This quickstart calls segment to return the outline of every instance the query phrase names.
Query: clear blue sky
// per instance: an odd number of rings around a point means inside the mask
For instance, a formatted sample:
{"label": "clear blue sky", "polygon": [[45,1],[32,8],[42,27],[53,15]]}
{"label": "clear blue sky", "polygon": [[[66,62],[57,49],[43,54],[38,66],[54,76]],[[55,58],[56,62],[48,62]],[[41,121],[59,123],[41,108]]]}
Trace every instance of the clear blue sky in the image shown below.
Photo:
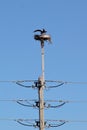
{"label": "clear blue sky", "polygon": [[[45,28],[48,32],[48,34],[51,34],[53,44],[51,45],[45,42],[45,79],[69,81],[74,81],[87,82],[87,1],[85,0],[25,0],[0,0],[0,80],[13,80],[34,79],[38,79],[41,73],[41,53],[40,46],[39,42],[35,41],[33,38],[34,33],[32,32],[36,29],[40,29]],[[77,120],[87,120],[87,103],[70,103],[58,109],[48,110],[45,111],[45,119],[54,119]],[[87,100],[87,85],[78,85],[74,84],[72,85],[68,84],[56,89],[56,88],[51,90],[45,91],[45,99],[78,100]],[[38,110],[21,106],[13,102],[0,102],[0,118],[21,118],[38,119]],[[19,98],[26,99],[37,99],[37,90],[23,88],[15,84],[9,83],[0,83],[0,99],[21,99]],[[13,121],[0,121],[0,129],[7,130],[25,130],[23,129],[29,130],[29,129],[33,130],[34,128],[25,127]],[[50,129],[69,130],[78,130],[87,129],[87,123],[74,123],[70,122],[58,128],[52,128]]]}

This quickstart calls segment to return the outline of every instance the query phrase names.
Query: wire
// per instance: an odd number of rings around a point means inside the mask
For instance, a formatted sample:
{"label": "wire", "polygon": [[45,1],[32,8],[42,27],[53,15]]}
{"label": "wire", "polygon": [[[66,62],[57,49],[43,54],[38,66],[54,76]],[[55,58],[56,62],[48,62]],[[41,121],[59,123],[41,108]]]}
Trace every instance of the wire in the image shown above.
{"label": "wire", "polygon": [[[86,85],[87,83],[87,82],[69,82],[65,81],[53,80],[45,80],[44,85],[45,90],[46,88],[50,89],[48,88],[56,88],[61,86],[65,84],[81,84]],[[3,82],[8,83],[6,82],[11,83],[9,82],[14,83],[22,87],[29,88],[37,88],[40,86],[37,86],[38,80],[15,80],[9,81],[11,80],[7,81],[0,81],[1,83],[5,83]],[[33,82],[34,84],[35,85],[30,85],[32,84],[28,85],[22,84],[26,82]],[[55,83],[58,85],[48,85],[45,83]],[[46,85],[45,86],[45,84],[46,84]]]}
{"label": "wire", "polygon": [[34,105],[30,102],[35,102],[37,100],[31,100],[21,99],[18,99],[14,100],[0,100],[0,101],[5,102],[15,102],[23,106],[30,107],[34,107]]}
{"label": "wire", "polygon": [[6,82],[4,83],[12,83],[21,82],[19,83],[26,82],[34,82],[38,80],[1,80],[0,82],[2,83]]}
{"label": "wire", "polygon": [[33,86],[28,86],[24,85],[19,82],[16,82],[16,84],[21,86],[24,87],[29,88]]}
{"label": "wire", "polygon": [[73,122],[83,123],[87,123],[87,120],[46,120],[49,122],[66,122],[67,123],[72,122],[75,123]]}
{"label": "wire", "polygon": [[[0,121],[17,121],[15,122],[20,121],[28,121],[33,122],[39,119],[29,119],[15,118],[0,118]],[[87,123],[87,120],[56,120],[58,119],[54,120],[47,119],[46,121],[49,122],[62,122],[60,123],[64,122],[69,123],[69,122],[76,123],[74,122],[81,123]]]}
{"label": "wire", "polygon": [[[22,105],[22,106],[26,106],[26,107],[33,107],[33,104],[32,104],[26,100],[26,101],[22,101],[22,100],[21,101],[20,100],[17,101],[18,104]],[[26,105],[25,103],[27,103]],[[25,102],[25,103],[22,102]]]}
{"label": "wire", "polygon": [[[66,123],[87,123],[87,120],[45,120],[44,125],[45,128],[54,127],[58,127],[64,125]],[[36,128],[36,127],[40,127],[39,123],[41,122],[35,119],[26,119],[18,118],[20,119],[6,118],[0,118],[0,121],[14,121],[22,125],[30,127],[32,126]]]}
{"label": "wire", "polygon": [[48,128],[49,127],[58,127],[63,125],[67,122],[61,122],[63,123],[55,124],[49,124]]}
{"label": "wire", "polygon": [[[33,123],[29,122],[26,122],[26,120],[20,120],[21,119],[17,120],[17,124],[18,123],[25,126],[33,126]],[[25,121],[26,123],[23,122]]]}
{"label": "wire", "polygon": [[68,103],[87,103],[87,100],[46,100],[44,101],[51,102],[56,102],[63,103],[61,102]]}
{"label": "wire", "polygon": [[87,84],[87,82],[75,82],[65,81],[53,80],[44,80],[47,82],[53,82],[58,83],[71,84]]}
{"label": "wire", "polygon": [[45,88],[52,88],[61,86],[65,83],[61,83],[59,84],[58,84],[54,86],[49,86]]}
{"label": "wire", "polygon": [[[76,101],[70,100],[72,101],[68,100],[45,100],[44,103],[44,108],[48,108],[46,109],[53,108],[51,109],[56,108],[57,108],[61,107],[67,103],[87,103],[87,101],[82,101],[78,100],[80,101]],[[17,99],[19,100],[15,99],[17,100],[0,100],[0,101],[9,102],[7,101],[11,102],[15,102],[19,104],[20,105],[27,107],[39,108],[39,101],[37,100],[38,101],[34,100],[24,99],[26,100],[22,99]],[[48,102],[56,102],[56,104],[52,104]]]}
{"label": "wire", "polygon": [[[78,82],[66,81],[53,80],[45,80],[45,82],[53,82],[58,83],[71,84],[85,84],[83,85],[87,84],[87,82]],[[16,83],[29,82],[35,82],[39,80],[1,80],[0,82],[3,83]]]}
{"label": "wire", "polygon": [[4,102],[3,101],[7,102],[11,102],[24,101],[36,101],[36,99],[28,100],[30,99],[11,99],[13,100],[9,99],[0,99],[0,101]]}
{"label": "wire", "polygon": [[51,105],[49,106],[52,108],[58,108],[66,104],[65,103],[64,101],[63,103],[62,103],[59,105],[53,105],[55,106]]}
{"label": "wire", "polygon": [[[53,102],[66,103],[87,103],[87,100],[45,100],[45,102]],[[23,102],[29,102],[27,101],[34,102],[38,100],[34,99],[30,100],[28,99],[0,99],[0,102],[20,102],[18,101]]]}
{"label": "wire", "polygon": [[[20,99],[16,100],[18,99],[14,100],[0,100],[1,101],[8,101],[12,102],[10,101],[15,102],[23,106],[30,107],[34,107],[35,108],[39,107],[39,101],[34,100],[30,100],[26,99],[27,100]],[[61,102],[61,104],[53,105],[45,103],[48,101],[44,102],[44,108],[57,108],[62,106],[67,102]],[[35,103],[30,103],[33,102]],[[60,102],[59,101],[59,103],[60,103]],[[47,105],[46,106],[46,104],[47,104]]]}

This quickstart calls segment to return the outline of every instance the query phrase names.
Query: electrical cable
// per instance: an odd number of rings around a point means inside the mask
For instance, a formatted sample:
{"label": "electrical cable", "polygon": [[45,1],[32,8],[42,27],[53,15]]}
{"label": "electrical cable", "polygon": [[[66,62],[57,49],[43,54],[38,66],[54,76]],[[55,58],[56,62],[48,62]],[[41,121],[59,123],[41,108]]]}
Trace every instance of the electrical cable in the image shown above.
{"label": "electrical cable", "polygon": [[59,83],[61,84],[58,84],[54,86],[49,86],[45,88],[54,88],[62,86],[64,83]]}
{"label": "electrical cable", "polygon": [[[45,100],[45,102],[53,102],[66,103],[87,103],[87,100]],[[36,99],[28,100],[30,99],[0,99],[0,102],[33,102],[38,101]]]}
{"label": "electrical cable", "polygon": [[26,82],[34,82],[38,80],[0,80],[1,83],[12,83],[21,82],[19,83]]}
{"label": "electrical cable", "polygon": [[[87,83],[87,82],[70,82],[66,81],[52,80],[45,80],[44,86],[45,90],[47,87],[48,89],[52,88],[56,88],[61,86],[65,84],[67,85],[68,84],[77,84],[86,85]],[[11,83],[9,82],[14,83],[22,87],[29,88],[36,88],[40,87],[36,85],[38,85],[38,80],[11,80],[13,81],[7,80],[9,81],[0,81],[2,83],[8,83],[6,82]],[[21,83],[26,83],[27,82],[31,82],[35,84],[33,85],[25,85]],[[57,85],[46,85],[46,83],[57,83]]]}
{"label": "electrical cable", "polygon": [[33,86],[28,86],[24,85],[19,82],[16,82],[16,84],[21,86],[24,87],[29,88]]}
{"label": "electrical cable", "polygon": [[65,81],[53,80],[45,80],[45,82],[53,82],[58,83],[71,84],[85,84],[83,85],[87,84],[87,82],[77,82]]}
{"label": "electrical cable", "polygon": [[32,106],[34,105],[27,101],[29,100],[26,100],[26,102],[27,104],[21,102],[24,102],[19,100],[15,102],[17,102],[17,103],[23,106],[30,107],[34,107]]}
{"label": "electrical cable", "polygon": [[[10,83],[17,83],[30,82],[37,82],[39,80],[0,80],[0,83],[7,83],[5,82]],[[65,81],[53,80],[45,80],[45,82],[53,82],[58,83],[71,84],[85,84],[83,85],[87,84],[87,82],[76,82],[72,81],[74,82],[70,81]]]}
{"label": "electrical cable", "polygon": [[56,105],[54,106],[50,105],[50,108],[58,108],[64,105],[65,105],[66,102],[61,103],[60,105]]}
{"label": "electrical cable", "polygon": [[[39,119],[29,119],[15,118],[0,118],[0,121],[17,121],[15,122],[20,121],[24,121],[28,122],[28,121],[32,123],[33,122]],[[60,123],[66,122],[67,123],[71,122],[75,123],[73,122],[82,123],[87,123],[87,120],[64,120],[66,119],[62,120],[56,120],[58,119],[53,120],[47,119],[46,122],[62,122]]]}

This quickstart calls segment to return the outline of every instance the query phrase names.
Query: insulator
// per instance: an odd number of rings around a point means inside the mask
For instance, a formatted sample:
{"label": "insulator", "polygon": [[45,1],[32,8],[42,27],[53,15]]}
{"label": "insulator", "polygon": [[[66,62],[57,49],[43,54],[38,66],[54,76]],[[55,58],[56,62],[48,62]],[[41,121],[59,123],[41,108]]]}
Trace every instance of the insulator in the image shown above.
{"label": "insulator", "polygon": [[34,102],[36,103],[36,107],[39,107],[40,105],[39,101]]}
{"label": "insulator", "polygon": [[36,81],[38,82],[34,82],[36,88],[40,88],[42,85],[41,86],[41,81]]}
{"label": "insulator", "polygon": [[[34,127],[40,127],[40,121],[35,121],[35,123]],[[46,126],[47,124],[47,122],[45,120],[44,125],[44,127],[48,127]]]}
{"label": "insulator", "polygon": [[[35,108],[35,106],[39,108],[40,104],[40,102],[38,101],[36,101],[34,106]],[[44,107],[46,107],[46,103],[44,102],[43,106],[44,104]]]}
{"label": "insulator", "polygon": [[40,122],[39,121],[35,121],[37,127],[40,127]]}

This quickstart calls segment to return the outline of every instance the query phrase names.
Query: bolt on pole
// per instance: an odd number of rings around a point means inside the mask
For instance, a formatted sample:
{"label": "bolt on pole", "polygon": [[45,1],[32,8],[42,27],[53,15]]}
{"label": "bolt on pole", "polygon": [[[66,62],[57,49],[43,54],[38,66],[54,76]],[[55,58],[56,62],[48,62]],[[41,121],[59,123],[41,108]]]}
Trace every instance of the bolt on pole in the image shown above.
{"label": "bolt on pole", "polygon": [[33,32],[38,32],[38,31],[42,34],[38,35],[36,35],[38,34],[34,35],[34,39],[37,40],[39,40],[41,45],[41,54],[42,64],[41,62],[42,69],[42,73],[40,77],[38,79],[38,85],[39,83],[38,87],[39,85],[38,90],[39,105],[39,130],[44,130],[45,126],[44,115],[44,91],[45,83],[44,68],[44,41],[50,41],[51,43],[51,37],[45,33],[48,31],[45,31],[45,29],[42,30],[36,30]]}

